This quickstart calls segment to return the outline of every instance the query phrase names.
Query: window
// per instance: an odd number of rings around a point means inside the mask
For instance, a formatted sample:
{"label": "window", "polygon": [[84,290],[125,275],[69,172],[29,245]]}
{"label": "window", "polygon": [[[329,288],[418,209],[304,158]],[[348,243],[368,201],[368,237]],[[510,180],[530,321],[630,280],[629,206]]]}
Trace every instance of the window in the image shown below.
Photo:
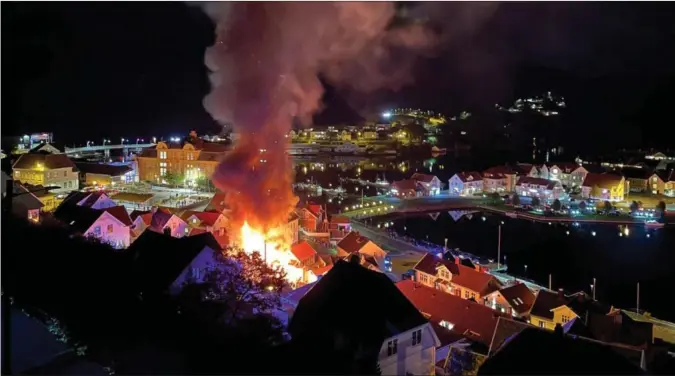
{"label": "window", "polygon": [[465,290],[464,293],[465,293],[464,295],[465,299],[469,299],[470,297],[470,292],[467,290]]}
{"label": "window", "polygon": [[200,277],[200,269],[198,268],[192,268],[192,275],[194,279],[199,279]]}
{"label": "window", "polygon": [[67,175],[67,171],[63,171],[63,177],[66,177]]}
{"label": "window", "polygon": [[20,177],[20,171],[15,171],[15,175],[16,177]]}
{"label": "window", "polygon": [[470,295],[470,299],[471,298],[475,300],[476,298],[476,294],[475,293],[471,293]]}
{"label": "window", "polygon": [[413,334],[412,341],[412,345],[414,346],[421,343],[421,335],[422,333],[420,328],[412,333]]}
{"label": "window", "polygon": [[101,228],[100,226],[96,226],[94,229],[94,234],[97,235],[101,235]]}
{"label": "window", "polygon": [[109,233],[113,233],[114,229],[113,224],[109,224],[107,227],[107,232]]}
{"label": "window", "polygon": [[563,323],[567,323],[570,319],[568,316],[564,315],[562,315],[562,321]]}
{"label": "window", "polygon": [[397,353],[397,339],[395,339],[393,340],[388,342],[388,348],[387,352],[388,356],[391,356]]}
{"label": "window", "polygon": [[165,151],[160,151],[159,155],[160,159],[166,159],[167,157],[167,152]]}
{"label": "window", "polygon": [[546,328],[545,322],[541,321],[539,321],[539,327],[542,328]]}

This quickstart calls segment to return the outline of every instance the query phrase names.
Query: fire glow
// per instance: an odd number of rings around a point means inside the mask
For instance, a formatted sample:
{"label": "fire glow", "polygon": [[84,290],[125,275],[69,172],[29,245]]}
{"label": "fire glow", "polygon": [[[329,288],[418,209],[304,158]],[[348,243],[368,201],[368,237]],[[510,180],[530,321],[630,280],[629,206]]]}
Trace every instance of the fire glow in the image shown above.
{"label": "fire glow", "polygon": [[[241,229],[241,246],[246,253],[251,254],[254,252],[259,252],[269,266],[273,267],[278,266],[286,272],[286,280],[290,283],[295,284],[303,280],[305,274],[303,269],[293,265],[296,261],[288,246],[281,241],[280,231],[275,229],[268,231],[266,235],[265,233],[254,229],[246,221]],[[307,272],[307,283],[315,282],[316,278],[313,273]]]}

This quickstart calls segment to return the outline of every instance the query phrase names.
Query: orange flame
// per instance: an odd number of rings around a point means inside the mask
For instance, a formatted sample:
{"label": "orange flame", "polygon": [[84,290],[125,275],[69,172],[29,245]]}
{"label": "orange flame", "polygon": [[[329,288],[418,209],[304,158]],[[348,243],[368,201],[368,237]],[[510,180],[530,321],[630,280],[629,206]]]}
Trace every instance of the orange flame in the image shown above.
{"label": "orange flame", "polygon": [[245,222],[241,229],[241,245],[244,251],[249,254],[255,252],[259,252],[261,256],[266,258],[267,264],[271,266],[280,266],[285,272],[287,281],[294,284],[300,282],[311,283],[317,279],[313,273],[309,272],[305,273],[304,269],[293,265],[296,261],[295,257],[290,250],[290,247],[281,240],[280,231],[276,229],[271,230],[266,233],[256,230],[249,226],[248,222]]}

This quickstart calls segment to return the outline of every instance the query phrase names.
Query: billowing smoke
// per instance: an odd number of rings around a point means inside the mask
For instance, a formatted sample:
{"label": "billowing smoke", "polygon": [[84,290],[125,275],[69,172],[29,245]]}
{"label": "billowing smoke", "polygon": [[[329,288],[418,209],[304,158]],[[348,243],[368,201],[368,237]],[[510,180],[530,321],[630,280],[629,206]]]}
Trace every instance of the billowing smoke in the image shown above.
{"label": "billowing smoke", "polygon": [[319,76],[339,88],[367,92],[382,88],[396,89],[411,82],[409,70],[417,53],[427,50],[433,43],[433,35],[420,25],[395,25],[395,4],[388,2],[235,2],[231,3],[206,3],[205,10],[216,22],[216,42],[206,51],[205,62],[211,73],[212,91],[204,100],[207,111],[218,121],[232,123],[235,131],[240,137],[234,149],[218,167],[213,176],[214,185],[229,193],[227,200],[233,211],[233,221],[247,220],[252,226],[272,228],[283,223],[298,201],[292,191],[293,169],[285,150],[288,141],[286,137],[295,118],[308,126],[314,113],[320,110],[323,88]]}

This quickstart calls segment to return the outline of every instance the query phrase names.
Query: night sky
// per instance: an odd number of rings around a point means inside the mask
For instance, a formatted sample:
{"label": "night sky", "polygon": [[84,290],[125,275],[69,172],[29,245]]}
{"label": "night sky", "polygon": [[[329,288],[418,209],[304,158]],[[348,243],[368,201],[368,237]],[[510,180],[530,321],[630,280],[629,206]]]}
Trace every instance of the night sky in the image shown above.
{"label": "night sky", "polygon": [[[346,98],[339,92],[329,89],[326,95],[327,109],[315,118],[316,123],[343,123],[396,106],[415,106],[451,114],[465,109],[478,114],[489,112],[497,101],[504,103],[522,95],[533,95],[548,90],[565,95],[569,105],[568,132],[579,132],[581,139],[607,145],[631,147],[672,147],[675,131],[670,113],[675,96],[675,5],[671,3],[541,3],[445,3],[413,4],[407,17],[426,18],[442,32],[444,41],[432,57],[419,60],[413,73],[417,83],[397,93],[384,93],[366,98]],[[155,3],[34,3],[6,3],[2,4],[3,136],[36,131],[54,131],[57,140],[82,142],[87,139],[181,135],[193,127],[203,132],[217,128],[201,105],[209,86],[203,61],[205,48],[213,43],[213,25],[199,7],[177,2]]]}

